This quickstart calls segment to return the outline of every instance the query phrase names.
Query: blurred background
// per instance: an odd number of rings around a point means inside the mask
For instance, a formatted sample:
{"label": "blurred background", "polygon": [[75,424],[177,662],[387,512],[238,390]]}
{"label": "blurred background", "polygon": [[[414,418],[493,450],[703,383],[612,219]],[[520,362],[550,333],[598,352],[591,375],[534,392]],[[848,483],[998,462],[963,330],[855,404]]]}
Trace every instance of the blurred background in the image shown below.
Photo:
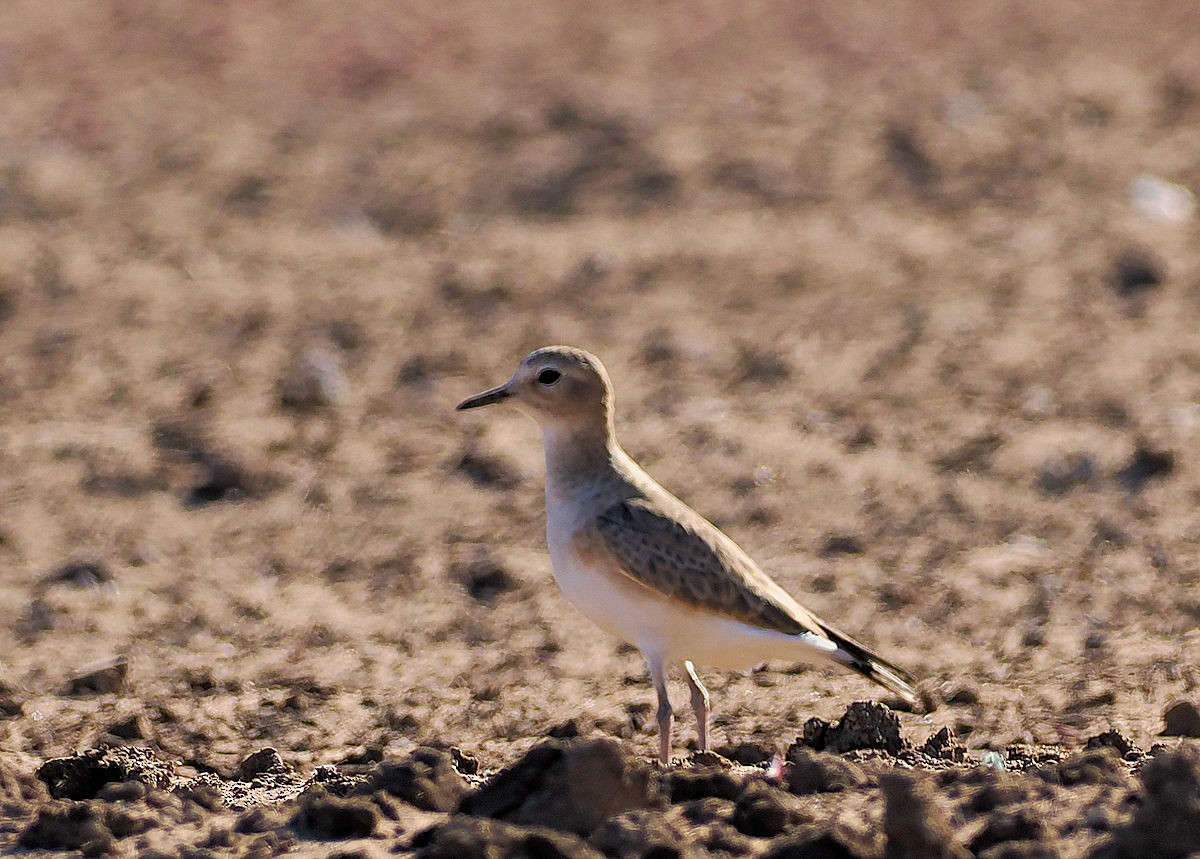
{"label": "blurred background", "polygon": [[[503,380],[531,348],[562,341],[599,353],[616,381],[621,438],[657,478],[715,521],[811,607],[923,677],[933,714],[904,716],[923,730],[949,725],[973,748],[1020,741],[1072,742],[1113,725],[1148,743],[1171,700],[1196,695],[1200,556],[1200,238],[1192,191],[1200,186],[1200,7],[1181,2],[813,3],[492,3],[83,0],[65,5],[11,0],[0,39],[0,746],[36,760],[100,741],[136,742],[220,773],[266,743],[307,764],[337,761],[359,749],[454,744],[499,766],[549,731],[653,740],[652,695],[639,657],[588,626],[558,596],[544,551],[540,441],[533,423],[506,411],[454,415],[458,399]],[[712,677],[718,743],[789,741],[807,716],[831,717],[874,691],[853,677],[775,666],[748,676]]]}

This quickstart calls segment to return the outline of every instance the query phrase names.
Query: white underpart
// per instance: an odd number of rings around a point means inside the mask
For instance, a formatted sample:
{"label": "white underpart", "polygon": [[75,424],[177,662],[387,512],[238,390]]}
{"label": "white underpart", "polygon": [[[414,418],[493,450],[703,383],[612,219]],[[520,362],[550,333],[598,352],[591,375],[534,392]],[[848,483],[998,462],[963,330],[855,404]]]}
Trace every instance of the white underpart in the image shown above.
{"label": "white underpart", "polygon": [[793,635],[760,628],[741,621],[697,609],[656,593],[615,570],[586,566],[570,545],[575,534],[599,513],[589,498],[557,498],[548,482],[546,499],[548,544],[554,575],[565,597],[582,614],[608,632],[638,647],[647,656],[671,664],[689,660],[699,665],[722,669],[746,670],[773,658],[815,664],[840,664],[837,645],[825,638],[814,634]]}

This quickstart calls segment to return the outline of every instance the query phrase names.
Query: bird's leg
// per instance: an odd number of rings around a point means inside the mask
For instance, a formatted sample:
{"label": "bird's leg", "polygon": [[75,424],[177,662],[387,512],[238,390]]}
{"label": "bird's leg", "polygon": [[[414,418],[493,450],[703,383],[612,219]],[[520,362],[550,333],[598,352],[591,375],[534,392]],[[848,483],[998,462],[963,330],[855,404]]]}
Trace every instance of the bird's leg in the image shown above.
{"label": "bird's leg", "polygon": [[698,733],[698,745],[699,751],[706,752],[710,751],[709,730],[710,697],[708,692],[698,677],[694,665],[691,661],[685,661],[686,674],[691,696],[691,703],[696,716]]}
{"label": "bird's leg", "polygon": [[673,722],[673,712],[668,693],[667,684],[666,667],[661,658],[648,656],[647,660],[651,677],[658,698],[657,719],[660,747],[660,760],[663,765],[670,764]]}

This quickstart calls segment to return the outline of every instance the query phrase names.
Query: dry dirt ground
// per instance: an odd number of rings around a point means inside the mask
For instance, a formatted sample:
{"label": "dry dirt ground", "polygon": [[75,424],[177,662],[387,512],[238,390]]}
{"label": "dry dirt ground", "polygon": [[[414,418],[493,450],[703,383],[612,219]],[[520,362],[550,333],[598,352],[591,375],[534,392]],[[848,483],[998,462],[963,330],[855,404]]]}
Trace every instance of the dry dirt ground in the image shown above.
{"label": "dry dirt ground", "polygon": [[[1200,850],[1200,631],[1200,223],[1181,188],[1200,188],[1200,6],[1169,0],[989,3],[522,3],[204,2],[10,0],[0,53],[0,848],[124,855],[721,856],[1181,856]],[[776,663],[746,676],[709,674],[719,757],[690,756],[691,719],[680,718],[677,765],[656,769],[650,684],[639,655],[589,626],[557,594],[544,550],[540,442],[534,424],[512,412],[452,413],[458,399],[505,379],[526,351],[560,341],[600,353],[618,386],[618,426],[626,447],[660,480],[727,531],[806,604],[922,677],[921,713],[854,704],[878,693],[858,677]]]}

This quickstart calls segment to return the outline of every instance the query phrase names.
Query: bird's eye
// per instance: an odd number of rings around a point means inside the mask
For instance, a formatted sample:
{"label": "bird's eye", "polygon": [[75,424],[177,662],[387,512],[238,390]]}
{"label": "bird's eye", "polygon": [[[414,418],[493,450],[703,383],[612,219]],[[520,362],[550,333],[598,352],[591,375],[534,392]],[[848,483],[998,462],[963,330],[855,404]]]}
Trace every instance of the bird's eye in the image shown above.
{"label": "bird's eye", "polygon": [[558,370],[550,369],[544,369],[538,373],[536,378],[539,383],[545,386],[551,386],[557,383],[561,379],[561,374]]}

